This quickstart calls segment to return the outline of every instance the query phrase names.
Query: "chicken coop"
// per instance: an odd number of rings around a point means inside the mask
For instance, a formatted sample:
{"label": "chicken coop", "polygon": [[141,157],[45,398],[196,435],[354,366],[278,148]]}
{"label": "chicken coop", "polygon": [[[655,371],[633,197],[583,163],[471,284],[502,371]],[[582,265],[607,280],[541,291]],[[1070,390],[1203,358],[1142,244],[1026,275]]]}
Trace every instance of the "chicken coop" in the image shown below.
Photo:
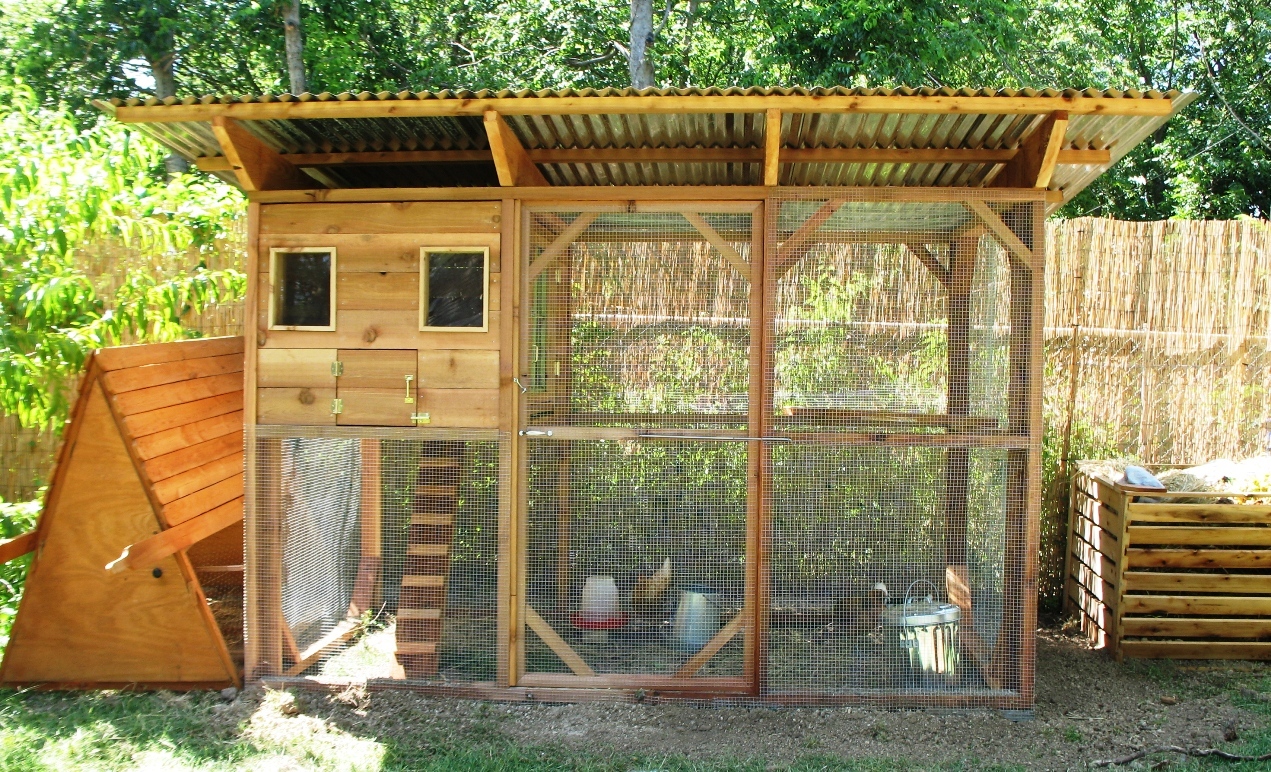
{"label": "chicken coop", "polygon": [[498,700],[723,699],[758,703],[1032,707],[1040,492],[1043,220],[1190,101],[1178,92],[696,89],[657,91],[461,92],[192,98],[101,103],[103,109],[248,192],[252,330],[246,337],[245,679],[275,683],[365,684]]}

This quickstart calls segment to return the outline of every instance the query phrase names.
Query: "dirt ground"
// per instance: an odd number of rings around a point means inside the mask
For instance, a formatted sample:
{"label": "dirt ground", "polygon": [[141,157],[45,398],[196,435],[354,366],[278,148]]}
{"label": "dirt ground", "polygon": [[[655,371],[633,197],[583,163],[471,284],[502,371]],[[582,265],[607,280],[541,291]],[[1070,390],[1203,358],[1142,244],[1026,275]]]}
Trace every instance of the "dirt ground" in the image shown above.
{"label": "dirt ground", "polygon": [[[893,711],[857,708],[809,709],[706,708],[683,705],[577,704],[484,704],[387,692],[329,697],[313,693],[298,695],[298,707],[314,718],[326,718],[354,735],[385,737],[425,728],[462,733],[478,725],[520,745],[550,745],[582,750],[606,749],[648,757],[679,756],[705,760],[762,759],[773,769],[812,756],[901,760],[924,768],[955,764],[979,768],[998,765],[1031,769],[1082,769],[1092,760],[1124,756],[1143,747],[1175,744],[1193,748],[1222,746],[1228,728],[1242,735],[1268,728],[1268,712],[1250,709],[1241,695],[1270,688],[1271,667],[1253,663],[1182,663],[1139,661],[1116,664],[1105,653],[1089,650],[1076,635],[1052,628],[1038,633],[1037,705],[1033,721],[1014,722],[994,711]],[[261,697],[248,693],[236,701],[252,703]]]}

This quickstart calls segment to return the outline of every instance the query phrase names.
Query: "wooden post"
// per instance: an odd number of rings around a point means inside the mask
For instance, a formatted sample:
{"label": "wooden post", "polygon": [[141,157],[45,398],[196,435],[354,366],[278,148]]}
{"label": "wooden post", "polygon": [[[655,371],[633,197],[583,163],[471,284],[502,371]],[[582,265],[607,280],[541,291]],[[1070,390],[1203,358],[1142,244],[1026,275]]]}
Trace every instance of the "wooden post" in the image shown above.
{"label": "wooden post", "polygon": [[[519,639],[519,615],[513,599],[520,597],[515,577],[517,539],[513,528],[518,518],[517,494],[520,477],[514,475],[519,454],[519,443],[514,439],[500,442],[499,459],[499,514],[497,560],[496,683],[502,687],[512,686],[517,665],[516,652]],[[523,372],[519,366],[520,306],[523,295],[520,277],[520,252],[517,239],[519,206],[515,200],[506,199],[502,202],[500,226],[499,265],[505,291],[500,310],[500,410],[499,427],[504,436],[515,438],[519,423],[520,389],[514,380]]]}
{"label": "wooden post", "polygon": [[[547,269],[548,352],[558,352],[559,358],[551,366],[559,369],[548,372],[550,400],[558,420],[569,424],[568,414],[572,413],[572,264],[567,247],[555,265]],[[555,501],[557,526],[556,587],[556,613],[561,614],[567,613],[569,604],[571,535],[571,469],[572,445],[569,440],[558,442],[556,489]]]}
{"label": "wooden post", "polygon": [[360,512],[360,558],[350,611],[351,614],[358,615],[375,608],[379,603],[381,595],[380,580],[382,565],[382,548],[381,449],[380,440],[364,438],[360,441],[361,459]]}
{"label": "wooden post", "polygon": [[[758,696],[766,690],[766,654],[770,574],[768,565],[769,521],[769,497],[767,493],[772,467],[769,443],[752,441],[749,445],[747,482],[748,504],[746,602],[750,612],[746,615],[751,627],[743,654],[744,675],[750,680],[751,694]],[[757,207],[752,217],[750,261],[750,361],[748,399],[748,426],[752,436],[767,436],[771,429],[773,409],[773,385],[769,367],[769,285],[776,282],[768,273],[767,244],[774,244],[778,204],[767,201]]]}
{"label": "wooden post", "polygon": [[283,668],[283,633],[281,629],[281,551],[280,528],[284,508],[283,503],[281,465],[281,440],[270,438],[258,441],[256,457],[256,501],[252,520],[248,524],[248,544],[254,547],[246,553],[256,559],[247,565],[247,571],[256,576],[252,592],[247,599],[248,617],[255,620],[254,626],[249,626],[247,634],[255,659],[248,661],[250,679],[279,674]]}
{"label": "wooden post", "polygon": [[[951,242],[947,345],[948,359],[946,412],[950,416],[966,417],[970,412],[970,383],[971,379],[970,340],[970,294],[978,248],[979,237],[964,237]],[[945,471],[946,565],[967,565],[967,514],[969,463],[969,449],[955,447],[947,450]]]}

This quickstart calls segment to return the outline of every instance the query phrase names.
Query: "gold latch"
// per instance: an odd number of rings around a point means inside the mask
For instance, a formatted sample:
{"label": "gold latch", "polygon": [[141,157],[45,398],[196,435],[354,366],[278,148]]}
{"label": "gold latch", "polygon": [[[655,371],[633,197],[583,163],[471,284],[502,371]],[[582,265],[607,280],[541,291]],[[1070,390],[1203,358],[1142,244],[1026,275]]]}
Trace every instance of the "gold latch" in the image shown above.
{"label": "gold latch", "polygon": [[332,400],[331,407],[331,415],[340,415],[343,411],[343,400],[338,398]]}
{"label": "gold latch", "polygon": [[342,361],[336,360],[331,362],[331,376],[338,377],[343,375],[344,368],[344,364]]}
{"label": "gold latch", "polygon": [[411,386],[414,376],[408,374],[405,375],[406,389],[406,395],[404,401],[407,404],[415,404],[415,398]]}
{"label": "gold latch", "polygon": [[411,421],[416,425],[431,423],[430,413],[413,413],[410,417]]}

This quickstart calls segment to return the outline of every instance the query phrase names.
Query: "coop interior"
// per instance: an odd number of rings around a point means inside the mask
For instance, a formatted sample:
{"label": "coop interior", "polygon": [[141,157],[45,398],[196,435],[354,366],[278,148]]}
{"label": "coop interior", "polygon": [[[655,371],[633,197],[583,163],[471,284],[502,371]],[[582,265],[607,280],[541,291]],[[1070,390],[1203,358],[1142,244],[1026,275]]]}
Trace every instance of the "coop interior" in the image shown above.
{"label": "coop interior", "polygon": [[258,512],[254,582],[265,610],[247,622],[265,641],[261,660],[275,674],[346,679],[405,679],[432,683],[623,687],[716,694],[947,701],[1016,697],[1029,690],[1031,601],[1038,386],[1033,379],[1040,309],[1033,253],[1041,203],[1004,200],[877,201],[849,193],[809,190],[756,203],[526,206],[522,215],[518,430],[257,426],[254,489]]}

